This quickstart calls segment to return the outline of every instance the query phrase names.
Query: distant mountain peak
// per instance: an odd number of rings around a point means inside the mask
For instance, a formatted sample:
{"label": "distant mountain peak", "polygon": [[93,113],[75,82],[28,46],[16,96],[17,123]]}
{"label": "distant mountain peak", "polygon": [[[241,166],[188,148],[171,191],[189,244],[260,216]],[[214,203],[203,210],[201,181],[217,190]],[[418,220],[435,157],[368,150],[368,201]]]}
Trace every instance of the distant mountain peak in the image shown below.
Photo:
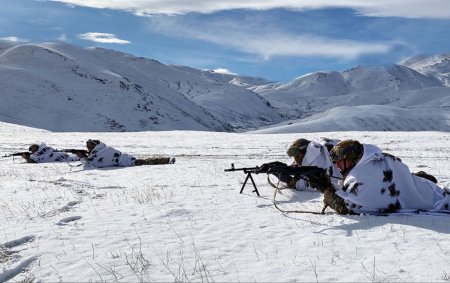
{"label": "distant mountain peak", "polygon": [[426,56],[424,55],[416,56],[405,60],[400,63],[401,64],[417,71],[427,76],[432,77],[438,80],[443,84],[450,87],[450,53],[446,53],[446,54]]}

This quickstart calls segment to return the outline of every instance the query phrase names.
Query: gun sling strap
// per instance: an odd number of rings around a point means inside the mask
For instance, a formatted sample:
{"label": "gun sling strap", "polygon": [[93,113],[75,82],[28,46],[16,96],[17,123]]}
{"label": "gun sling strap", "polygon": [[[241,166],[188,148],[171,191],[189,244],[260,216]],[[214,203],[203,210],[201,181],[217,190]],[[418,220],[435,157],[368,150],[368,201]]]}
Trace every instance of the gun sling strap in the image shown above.
{"label": "gun sling strap", "polygon": [[[274,189],[273,199],[273,203],[275,208],[280,211],[284,213],[293,213],[312,214],[317,214],[322,215],[326,213],[324,211],[326,207],[322,210],[322,212],[313,211],[303,210],[285,210],[278,207],[276,200],[276,196],[279,190],[285,189],[288,187],[279,187],[280,182],[279,180],[277,185],[275,185],[270,179],[270,175],[267,175],[267,180],[270,186],[272,186],[275,190]],[[304,179],[308,181],[305,177]]]}

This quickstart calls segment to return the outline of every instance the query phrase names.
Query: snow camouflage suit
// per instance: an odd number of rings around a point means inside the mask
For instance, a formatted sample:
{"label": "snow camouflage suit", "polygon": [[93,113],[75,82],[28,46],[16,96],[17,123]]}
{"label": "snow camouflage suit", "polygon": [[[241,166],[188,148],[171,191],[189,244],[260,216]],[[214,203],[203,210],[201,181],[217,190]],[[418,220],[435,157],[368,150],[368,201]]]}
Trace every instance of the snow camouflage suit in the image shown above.
{"label": "snow camouflage suit", "polygon": [[79,161],[79,158],[73,155],[68,155],[67,153],[61,152],[55,152],[55,149],[51,147],[47,147],[45,143],[41,143],[38,150],[34,153],[30,155],[30,159],[34,160],[37,163],[59,162],[67,161],[68,162],[75,161]]}
{"label": "snow camouflage suit", "polygon": [[342,190],[337,190],[336,194],[344,199],[346,207],[356,213],[375,213],[408,212],[420,210],[429,211],[449,210],[450,196],[445,189],[426,179],[415,175],[411,173],[408,167],[397,158],[388,154],[382,153],[381,149],[373,145],[364,144],[364,151],[363,155],[356,165],[350,170],[343,182]]}
{"label": "snow camouflage suit", "polygon": [[[332,184],[337,186],[342,177],[336,165],[332,163],[330,157],[329,152],[326,146],[331,140],[327,139],[324,139],[316,141],[311,141],[308,145],[301,166],[316,166],[325,169],[327,174],[330,176]],[[314,188],[310,187],[308,183],[302,179],[296,182],[295,186],[297,190],[310,191],[316,191]],[[339,142],[336,139],[335,143]]]}
{"label": "snow camouflage suit", "polygon": [[112,167],[125,167],[134,166],[135,158],[128,154],[125,154],[111,147],[105,145],[105,144],[101,142],[97,144],[87,158],[83,158],[82,161],[84,167],[95,167],[99,168]]}

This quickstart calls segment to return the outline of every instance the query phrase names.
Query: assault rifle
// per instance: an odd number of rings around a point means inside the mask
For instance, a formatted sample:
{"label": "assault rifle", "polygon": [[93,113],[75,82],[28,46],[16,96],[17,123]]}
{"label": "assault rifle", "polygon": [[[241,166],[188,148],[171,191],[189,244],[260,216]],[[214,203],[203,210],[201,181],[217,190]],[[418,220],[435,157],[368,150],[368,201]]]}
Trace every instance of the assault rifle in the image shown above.
{"label": "assault rifle", "polygon": [[223,170],[226,172],[243,171],[247,176],[241,189],[240,192],[241,194],[249,178],[251,180],[255,191],[258,196],[260,196],[251,173],[258,174],[262,173],[275,175],[281,182],[287,183],[294,178],[298,180],[303,179],[311,183],[309,184],[322,192],[326,190],[332,190],[333,187],[329,177],[326,172],[325,169],[314,166],[290,166],[284,163],[276,161],[277,162],[266,163],[260,166],[245,168],[235,168],[233,163],[231,164],[231,168]]}
{"label": "assault rifle", "polygon": [[6,155],[6,153],[3,157],[2,155],[2,158],[10,157],[21,156],[24,154],[31,155],[31,152],[27,152],[29,151],[25,152],[19,152]]}

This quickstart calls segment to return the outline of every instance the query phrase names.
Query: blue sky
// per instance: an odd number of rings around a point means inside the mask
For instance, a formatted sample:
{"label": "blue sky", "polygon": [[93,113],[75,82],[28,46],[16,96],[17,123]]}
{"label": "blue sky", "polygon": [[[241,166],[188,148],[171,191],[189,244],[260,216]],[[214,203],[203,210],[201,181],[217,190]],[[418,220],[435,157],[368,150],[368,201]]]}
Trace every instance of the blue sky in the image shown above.
{"label": "blue sky", "polygon": [[340,71],[357,66],[381,66],[398,62],[411,56],[421,54],[441,54],[450,52],[450,0],[252,0],[147,0],[2,0],[0,6],[0,39],[21,42],[62,41],[82,47],[94,46],[112,49],[157,60],[166,64],[184,65],[200,69],[209,69],[264,78],[275,81],[287,81],[310,72],[329,70]]}

